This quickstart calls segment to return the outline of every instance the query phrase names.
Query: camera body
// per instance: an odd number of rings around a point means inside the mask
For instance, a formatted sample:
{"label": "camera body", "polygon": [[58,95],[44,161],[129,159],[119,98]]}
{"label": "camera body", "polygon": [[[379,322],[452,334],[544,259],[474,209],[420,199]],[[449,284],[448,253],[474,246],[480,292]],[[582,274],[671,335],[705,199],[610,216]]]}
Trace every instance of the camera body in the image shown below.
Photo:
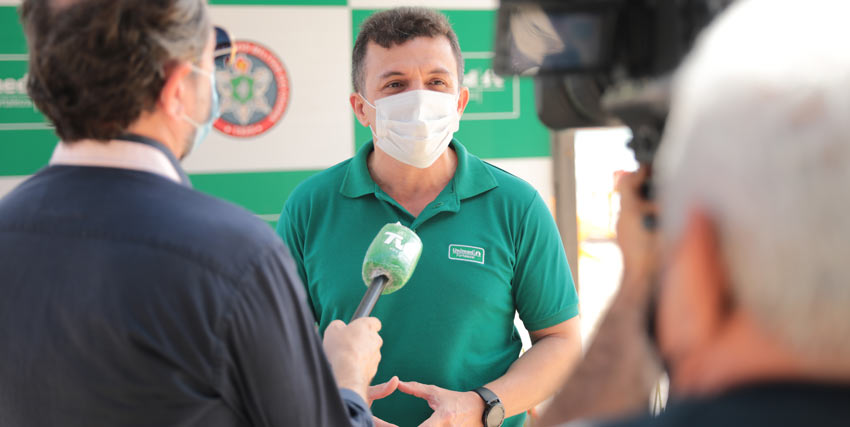
{"label": "camera body", "polygon": [[502,0],[499,10],[494,62],[495,71],[501,74],[534,76],[538,116],[547,127],[557,129],[624,124],[632,129],[633,137],[630,145],[640,163],[651,163],[662,132],[667,113],[670,76],[691,48],[702,29],[734,0]]}

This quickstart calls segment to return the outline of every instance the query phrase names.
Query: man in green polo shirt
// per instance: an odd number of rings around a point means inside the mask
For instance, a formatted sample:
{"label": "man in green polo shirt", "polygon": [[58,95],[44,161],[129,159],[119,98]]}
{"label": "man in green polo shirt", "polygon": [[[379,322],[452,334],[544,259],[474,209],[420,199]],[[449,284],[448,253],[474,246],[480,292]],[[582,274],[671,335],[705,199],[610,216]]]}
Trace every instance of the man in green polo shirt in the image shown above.
{"label": "man in green polo shirt", "polygon": [[[442,14],[423,8],[400,8],[377,13],[363,23],[353,51],[353,93],[349,100],[360,123],[371,128],[374,138],[353,157],[307,180],[292,193],[283,210],[277,230],[291,250],[321,331],[334,319],[349,320],[365,291],[360,272],[366,249],[382,225],[398,221],[416,231],[424,244],[417,270],[404,288],[379,300],[372,314],[383,322],[383,358],[375,381],[389,381],[386,391],[400,390],[372,405],[376,417],[401,426],[428,425],[500,425],[503,413],[505,426],[521,426],[526,412],[554,393],[581,354],[577,297],[556,226],[543,200],[529,184],[473,156],[453,136],[470,94],[461,84],[463,62],[455,34]],[[513,323],[516,311],[532,336],[533,347],[519,358],[522,343]]]}

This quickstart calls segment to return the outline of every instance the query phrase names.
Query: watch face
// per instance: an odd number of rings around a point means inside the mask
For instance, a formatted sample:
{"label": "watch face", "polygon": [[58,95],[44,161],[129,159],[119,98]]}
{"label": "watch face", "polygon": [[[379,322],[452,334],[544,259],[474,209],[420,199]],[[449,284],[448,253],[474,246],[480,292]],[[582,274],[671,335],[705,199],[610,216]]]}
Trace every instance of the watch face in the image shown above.
{"label": "watch face", "polygon": [[498,405],[491,407],[487,414],[486,421],[486,427],[496,427],[501,426],[505,415],[504,408],[500,403]]}

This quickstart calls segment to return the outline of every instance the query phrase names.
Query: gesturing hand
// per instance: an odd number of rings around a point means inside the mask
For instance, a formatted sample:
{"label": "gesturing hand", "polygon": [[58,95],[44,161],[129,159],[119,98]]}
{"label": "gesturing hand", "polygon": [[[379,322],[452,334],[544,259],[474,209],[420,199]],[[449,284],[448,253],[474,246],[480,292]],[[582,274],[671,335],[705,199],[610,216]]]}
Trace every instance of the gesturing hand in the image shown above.
{"label": "gesturing hand", "polygon": [[484,409],[484,402],[476,392],[458,392],[445,389],[432,385],[428,385],[415,382],[409,382],[401,381],[398,386],[398,390],[425,400],[434,412],[420,427],[483,426],[482,418]]}
{"label": "gesturing hand", "polygon": [[[388,381],[384,383],[369,387],[368,392],[368,397],[367,402],[370,407],[374,400],[378,400],[388,396],[394,392],[398,388],[399,380],[397,376],[394,376]],[[373,416],[373,420],[375,427],[399,427],[395,425],[382,420]]]}

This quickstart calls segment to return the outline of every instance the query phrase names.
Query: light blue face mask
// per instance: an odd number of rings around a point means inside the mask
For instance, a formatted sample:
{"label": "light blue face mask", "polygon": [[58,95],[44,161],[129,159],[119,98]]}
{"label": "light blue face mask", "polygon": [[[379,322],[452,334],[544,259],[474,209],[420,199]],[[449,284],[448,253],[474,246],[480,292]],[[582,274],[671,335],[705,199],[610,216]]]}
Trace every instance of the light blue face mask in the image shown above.
{"label": "light blue face mask", "polygon": [[220,111],[219,98],[216,87],[215,74],[204,70],[192,64],[193,71],[208,77],[210,81],[211,95],[209,118],[203,123],[199,123],[184,113],[184,119],[196,128],[194,139],[191,149],[186,154],[198,148],[203,140],[208,136],[212,129],[214,123],[220,116]]}

